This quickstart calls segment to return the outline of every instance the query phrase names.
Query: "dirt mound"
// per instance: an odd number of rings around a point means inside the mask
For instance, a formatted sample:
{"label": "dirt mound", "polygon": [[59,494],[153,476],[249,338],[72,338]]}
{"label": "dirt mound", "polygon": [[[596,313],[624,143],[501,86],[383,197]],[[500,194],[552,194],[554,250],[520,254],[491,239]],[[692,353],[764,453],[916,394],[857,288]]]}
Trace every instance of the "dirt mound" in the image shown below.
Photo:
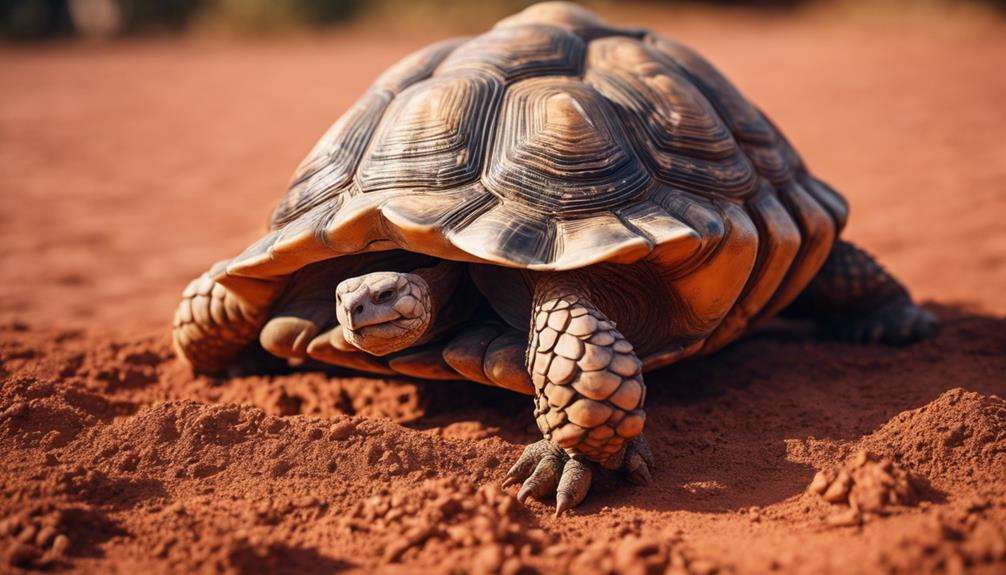
{"label": "dirt mound", "polygon": [[863,447],[883,453],[896,454],[899,460],[937,485],[959,485],[963,482],[973,486],[1006,479],[1006,400],[996,395],[985,395],[956,388],[942,393],[938,398],[920,408],[902,413],[860,442]]}
{"label": "dirt mound", "polygon": [[[115,553],[115,560],[135,566],[154,561],[175,570],[205,569],[236,573],[356,568],[468,569],[472,572],[683,573],[730,572],[742,564],[723,564],[716,549],[721,536],[688,519],[672,529],[623,505],[649,506],[651,489],[635,495],[611,478],[599,477],[599,490],[612,489],[612,504],[555,521],[541,504],[526,507],[493,485],[521,445],[503,443],[481,423],[459,426],[477,433],[445,432],[462,422],[428,430],[401,427],[392,409],[375,419],[333,412],[328,417],[271,415],[258,406],[232,404],[220,393],[220,403],[206,403],[212,392],[231,387],[238,393],[251,381],[277,386],[309,385],[324,378],[317,373],[230,380],[193,379],[188,384],[204,401],[147,399],[181,393],[171,379],[177,364],[159,359],[158,343],[132,346],[71,339],[45,347],[43,362],[9,362],[0,395],[0,438],[7,451],[0,472],[10,490],[0,531],[0,557],[10,569],[99,566],[97,549]],[[849,507],[849,511],[820,511],[824,526],[885,530],[864,554],[872,564],[900,571],[992,566],[1003,560],[1002,522],[1006,505],[1001,478],[1003,402],[999,397],[952,389],[922,407],[895,415],[855,442],[812,442],[821,454],[860,450],[844,466],[822,466],[809,491]],[[373,379],[379,394],[398,387],[402,400],[417,405],[437,404],[446,388],[457,404],[475,408],[498,397],[473,386],[447,388]],[[799,498],[762,507],[746,507],[738,512],[748,529],[808,520]],[[685,483],[667,499],[675,505],[705,505],[731,488],[707,489],[708,480]],[[128,370],[137,356],[157,372],[153,381],[139,386],[105,386],[122,379],[103,376]],[[687,445],[713,446],[708,430],[678,428],[674,435]],[[781,555],[765,563],[799,572],[796,564],[822,567],[814,558]],[[758,402],[771,401],[772,388],[751,391]],[[28,329],[35,341],[53,341],[52,335]],[[347,406],[354,405],[352,384],[342,388]],[[918,502],[922,514],[918,520],[903,510]],[[689,466],[687,451],[670,461]],[[703,421],[695,414],[670,421]],[[884,521],[905,522],[887,532]],[[88,354],[75,351],[81,345],[99,351]],[[726,403],[747,402],[742,393]]]}
{"label": "dirt mound", "polygon": [[[835,524],[857,524],[864,513],[883,513],[892,507],[914,505],[924,492],[938,493],[940,485],[959,490],[962,485],[979,486],[1000,481],[1006,476],[1006,401],[996,395],[988,396],[956,388],[947,391],[923,407],[900,413],[876,431],[864,437],[856,443],[860,450],[843,465],[823,468],[816,475],[807,490],[830,503],[847,505],[852,509],[829,519]],[[878,456],[870,449],[896,458]]]}

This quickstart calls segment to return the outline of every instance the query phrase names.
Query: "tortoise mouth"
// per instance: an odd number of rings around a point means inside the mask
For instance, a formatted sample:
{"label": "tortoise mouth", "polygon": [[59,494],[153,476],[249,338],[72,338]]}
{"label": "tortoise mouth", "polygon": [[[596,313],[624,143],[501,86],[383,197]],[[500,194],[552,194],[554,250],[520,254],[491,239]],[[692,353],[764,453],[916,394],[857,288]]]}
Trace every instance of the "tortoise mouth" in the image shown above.
{"label": "tortoise mouth", "polygon": [[389,339],[401,334],[402,330],[391,325],[399,320],[397,320],[388,321],[376,324],[359,327],[354,329],[346,327],[350,334],[360,338],[375,339]]}
{"label": "tortoise mouth", "polygon": [[407,326],[401,324],[404,318],[400,317],[396,319],[376,324],[351,329],[347,326],[343,326],[344,338],[350,343],[362,351],[377,356],[381,356],[405,349],[413,344],[421,334]]}

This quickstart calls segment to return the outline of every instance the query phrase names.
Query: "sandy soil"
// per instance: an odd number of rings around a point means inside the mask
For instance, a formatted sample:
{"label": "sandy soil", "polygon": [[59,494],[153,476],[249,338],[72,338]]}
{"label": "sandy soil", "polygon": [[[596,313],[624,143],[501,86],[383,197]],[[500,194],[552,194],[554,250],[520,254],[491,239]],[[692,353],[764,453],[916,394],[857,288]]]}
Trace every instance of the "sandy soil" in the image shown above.
{"label": "sandy soil", "polygon": [[0,572],[39,568],[94,572],[335,572],[340,570],[527,572],[542,570],[656,572],[1002,572],[1006,567],[1006,215],[1006,25],[842,24],[823,19],[781,20],[653,17],[649,25],[699,47],[777,120],[817,172],[849,196],[854,212],[846,235],[875,252],[945,323],[939,337],[906,350],[859,347],[818,340],[803,330],[774,325],[713,357],[649,375],[648,436],[657,453],[654,483],[645,489],[602,478],[583,507],[557,521],[546,504],[521,505],[498,486],[508,465],[534,436],[527,399],[472,384],[329,377],[316,372],[217,379],[191,376],[172,356],[166,334],[181,287],[213,261],[236,253],[256,237],[291,171],[313,142],[382,68],[423,41],[347,33],[321,39],[243,44],[163,40],[105,46],[66,45],[0,48],[3,87],[0,128]]}

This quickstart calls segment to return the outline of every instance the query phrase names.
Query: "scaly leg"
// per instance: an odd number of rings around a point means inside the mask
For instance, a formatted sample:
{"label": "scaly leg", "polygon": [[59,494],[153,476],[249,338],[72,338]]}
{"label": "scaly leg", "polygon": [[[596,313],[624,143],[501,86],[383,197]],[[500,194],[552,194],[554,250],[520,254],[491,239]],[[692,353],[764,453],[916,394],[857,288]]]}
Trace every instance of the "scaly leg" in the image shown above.
{"label": "scaly leg", "polygon": [[646,419],[642,408],[645,397],[641,363],[630,344],[576,286],[557,281],[538,286],[527,355],[527,365],[534,386],[536,422],[545,439],[528,447],[508,474],[506,484],[524,482],[517,496],[522,501],[530,495],[537,498],[556,491],[557,515],[581,502],[589,489],[592,474],[588,461],[606,468],[627,471],[631,480],[644,483],[649,480],[650,452],[640,435]]}
{"label": "scaly leg", "polygon": [[176,310],[173,323],[173,342],[177,353],[191,364],[194,371],[201,373],[216,373],[225,369],[249,343],[254,341],[265,319],[265,311],[237,297],[213,279],[226,265],[227,261],[216,263],[211,270],[191,282],[184,290],[182,300]]}
{"label": "scaly leg", "polygon": [[884,343],[890,345],[905,345],[934,335],[938,328],[938,321],[933,314],[914,304],[906,288],[892,276],[867,253],[847,241],[838,241],[818,274],[787,311],[786,315],[812,318],[839,340],[867,343]]}

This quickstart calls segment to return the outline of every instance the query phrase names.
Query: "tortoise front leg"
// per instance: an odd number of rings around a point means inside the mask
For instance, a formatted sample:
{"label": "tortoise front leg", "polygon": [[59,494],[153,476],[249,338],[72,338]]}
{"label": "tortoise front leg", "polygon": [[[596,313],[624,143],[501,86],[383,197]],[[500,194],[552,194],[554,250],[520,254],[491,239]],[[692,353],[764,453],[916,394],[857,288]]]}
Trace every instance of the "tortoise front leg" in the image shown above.
{"label": "tortoise front leg", "polygon": [[189,283],[176,310],[173,322],[173,342],[176,353],[190,364],[195,372],[213,374],[225,370],[248,344],[254,341],[265,319],[265,307],[254,305],[237,297],[229,290],[212,279],[224,271],[229,261],[218,262],[208,271]]}
{"label": "tortoise front leg", "polygon": [[546,439],[528,447],[508,474],[507,484],[523,481],[517,497],[522,501],[530,496],[538,498],[556,490],[557,514],[582,502],[590,485],[592,472],[586,462],[593,462],[604,468],[626,470],[633,481],[644,483],[649,480],[650,453],[640,435],[644,427],[645,413],[642,408],[645,397],[641,363],[630,344],[576,286],[543,286],[537,288],[526,363],[534,386],[536,423]]}

